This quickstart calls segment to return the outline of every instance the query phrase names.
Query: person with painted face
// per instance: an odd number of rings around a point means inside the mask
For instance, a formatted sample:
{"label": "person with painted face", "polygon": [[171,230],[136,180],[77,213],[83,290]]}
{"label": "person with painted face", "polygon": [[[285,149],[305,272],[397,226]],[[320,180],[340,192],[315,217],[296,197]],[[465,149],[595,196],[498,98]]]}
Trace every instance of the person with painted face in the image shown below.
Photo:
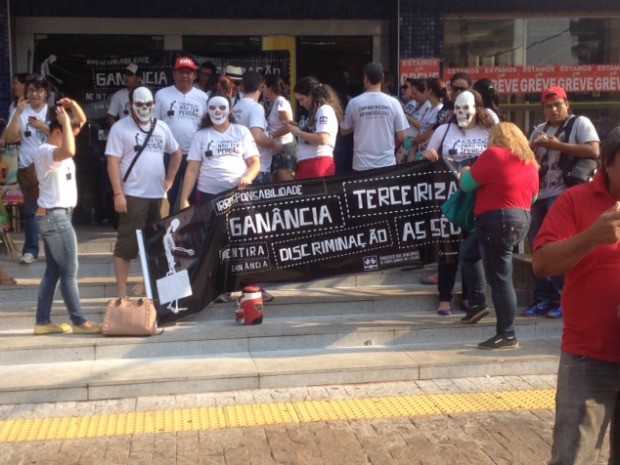
{"label": "person with painted face", "polygon": [[[171,187],[181,163],[182,155],[180,147],[168,125],[152,117],[155,104],[151,91],[145,87],[139,87],[130,94],[131,118],[124,118],[115,123],[110,130],[105,152],[107,157],[107,168],[114,195],[114,209],[120,214],[117,240],[114,251],[114,263],[119,298],[127,297],[127,281],[131,260],[138,257],[138,247],[135,231],[161,218],[160,212],[163,199]],[[170,153],[170,164],[166,170],[163,163],[164,153]]]}
{"label": "person with painted face", "polygon": [[[475,283],[484,283],[483,290],[486,286],[485,275],[479,265],[480,258],[492,289],[492,297],[497,318],[496,335],[477,346],[483,350],[518,348],[514,325],[517,307],[517,301],[512,279],[514,247],[526,236],[530,223],[530,213],[532,205],[538,194],[538,164],[525,136],[515,124],[504,122],[494,126],[490,132],[488,149],[483,152],[473,166],[463,168],[460,179],[461,189],[467,192],[476,191],[476,201],[474,211],[479,247],[477,255],[473,250],[469,258],[462,255],[462,273]],[[464,320],[473,321],[489,310],[472,306]]]}
{"label": "person with painted face", "polygon": [[[480,95],[474,91],[464,91],[459,93],[454,103],[454,112],[456,123],[451,121],[439,127],[433,134],[423,155],[427,159],[433,162],[437,161],[441,157],[445,157],[455,164],[458,170],[473,164],[488,145],[489,132],[494,123],[490,116],[484,109]],[[484,287],[484,283],[476,283],[470,282],[470,276],[463,275],[463,301],[462,309],[468,311],[468,315],[462,321],[466,323],[475,323],[487,314]],[[436,312],[440,315],[450,315],[452,311],[452,292],[455,282],[458,265],[457,259],[448,264],[443,260],[439,260],[438,267],[438,279],[439,305]],[[472,254],[476,257],[478,248],[477,235],[474,230],[461,244],[459,251],[460,257],[468,257]],[[470,308],[478,309],[474,314]]]}
{"label": "person with painted face", "polygon": [[213,94],[208,101],[208,112],[202,121],[201,128],[194,137],[188,155],[188,167],[181,194],[181,207],[186,209],[190,204],[190,196],[196,186],[195,201],[200,202],[206,201],[223,191],[236,187],[242,190],[251,184],[260,171],[260,158],[256,143],[249,129],[236,123],[230,107],[230,99],[222,94]]}
{"label": "person with painted face", "polygon": [[[41,75],[33,75],[26,81],[26,93],[24,97],[19,98],[15,109],[11,115],[5,134],[7,143],[20,143],[19,160],[19,168],[23,170],[34,164],[34,158],[36,150],[40,145],[47,141],[48,133],[48,106],[46,102],[50,89],[48,81]],[[37,206],[36,198],[29,198],[25,195],[21,215],[24,225],[25,238],[20,263],[30,264],[37,260],[39,252],[39,241],[35,217]],[[18,181],[22,191],[26,190],[24,186],[25,177],[18,172]]]}
{"label": "person with painted face", "polygon": [[[172,187],[168,193],[168,200],[170,208],[169,212],[173,213],[179,211],[179,196],[187,165],[187,155],[192,139],[199,128],[201,121],[206,113],[207,96],[205,92],[193,86],[197,76],[197,67],[193,59],[189,57],[178,57],[175,63],[173,74],[174,78],[174,85],[159,90],[155,96],[156,105],[154,111],[154,117],[168,124],[183,153],[183,159]],[[164,166],[168,167],[170,158],[166,155]]]}

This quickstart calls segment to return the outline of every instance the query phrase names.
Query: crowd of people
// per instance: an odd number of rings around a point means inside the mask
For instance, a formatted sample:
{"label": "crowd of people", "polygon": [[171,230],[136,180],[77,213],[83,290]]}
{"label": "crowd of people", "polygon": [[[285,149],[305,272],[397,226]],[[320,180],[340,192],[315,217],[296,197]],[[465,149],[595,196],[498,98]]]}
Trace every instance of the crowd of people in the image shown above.
{"label": "crowd of people", "polygon": [[[433,162],[444,159],[459,172],[460,190],[475,193],[475,229],[464,233],[458,260],[438,262],[438,274],[423,277],[423,283],[438,285],[438,315],[453,313],[453,291],[459,267],[462,274],[461,322],[474,324],[489,314],[485,291],[488,281],[497,318],[495,335],[477,345],[481,350],[511,349],[519,346],[515,330],[517,303],[511,276],[514,248],[529,236],[536,279],[533,301],[522,314],[565,319],[559,375],[552,464],[594,464],[601,447],[601,434],[612,424],[612,455],[620,456],[620,440],[614,432],[620,390],[619,299],[615,284],[620,256],[620,128],[614,129],[602,147],[602,165],[592,180],[569,190],[572,162],[599,159],[601,148],[595,127],[587,117],[573,115],[565,89],[555,86],[541,93],[543,120],[528,137],[500,111],[498,93],[489,79],[472,80],[466,73],[455,73],[447,84],[438,78],[404,80],[399,98],[389,94],[389,82],[380,63],[368,63],[363,70],[363,94],[353,97],[311,76],[300,79],[292,90],[303,115],[295,119],[286,84],[278,75],[265,75],[228,65],[221,76],[210,62],[199,66],[189,57],[179,57],[173,67],[174,84],[154,93],[141,83],[139,66],[131,63],[125,71],[126,87],[112,97],[108,117],[111,127],[105,151],[115,210],[120,216],[114,260],[119,299],[126,297],[130,261],[139,255],[135,231],[161,218],[163,199],[167,197],[170,214],[235,187],[242,190],[253,184],[330,176],[348,169],[358,172],[422,160]],[[24,192],[23,220],[25,235],[21,263],[28,265],[38,260],[40,233],[45,248],[46,270],[40,285],[34,335],[74,332],[88,335],[102,331],[100,324],[86,320],[81,310],[77,279],[77,242],[70,218],[77,199],[74,164],[75,136],[87,120],[79,104],[68,97],[48,107],[49,85],[44,76],[16,75],[13,84],[15,99],[1,143],[19,143],[19,182]],[[73,326],[50,321],[51,304],[58,282]],[[0,268],[0,286],[15,285],[16,281]],[[36,196],[30,184],[33,174],[39,182]],[[265,301],[273,297],[263,290]]]}

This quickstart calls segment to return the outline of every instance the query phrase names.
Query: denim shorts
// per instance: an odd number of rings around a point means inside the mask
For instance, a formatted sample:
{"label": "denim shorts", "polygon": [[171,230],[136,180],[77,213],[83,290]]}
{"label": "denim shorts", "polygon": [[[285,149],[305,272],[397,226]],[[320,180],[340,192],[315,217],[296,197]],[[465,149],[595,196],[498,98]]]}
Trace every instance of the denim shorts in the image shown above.
{"label": "denim shorts", "polygon": [[297,163],[296,156],[285,152],[286,153],[280,154],[274,154],[272,159],[271,168],[272,174],[281,169],[287,169],[294,172],[296,171]]}

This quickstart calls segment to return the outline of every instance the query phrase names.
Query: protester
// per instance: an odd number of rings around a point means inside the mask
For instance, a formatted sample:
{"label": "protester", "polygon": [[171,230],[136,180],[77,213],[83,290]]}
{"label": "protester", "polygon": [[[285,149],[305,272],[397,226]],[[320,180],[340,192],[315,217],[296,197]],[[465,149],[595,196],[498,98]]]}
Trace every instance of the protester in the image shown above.
{"label": "protester", "polygon": [[[464,91],[459,94],[454,103],[454,111],[456,122],[450,122],[439,127],[433,134],[423,155],[427,159],[434,162],[443,157],[448,159],[455,164],[458,170],[473,164],[483,151],[487,148],[489,132],[494,123],[483,107],[480,95],[474,91]],[[439,302],[437,313],[441,315],[450,315],[452,311],[452,291],[454,287],[458,266],[458,259],[448,263],[441,258],[438,262],[438,282]],[[470,251],[479,249],[475,231],[462,242],[459,253],[469,255]],[[474,293],[482,299],[484,295],[484,289],[469,289],[464,278],[462,291],[463,301],[462,309],[467,310],[470,304],[468,299],[469,293]]]}
{"label": "protester", "polygon": [[272,74],[267,74],[264,79],[262,96],[264,100],[269,104],[269,110],[267,116],[267,121],[269,134],[274,140],[278,140],[282,145],[282,150],[274,151],[271,167],[272,176],[272,180],[277,182],[292,180],[296,169],[295,147],[294,138],[289,129],[285,123],[293,119],[291,104],[283,94],[284,90],[284,84],[282,80],[278,75]]}
{"label": "protester", "polygon": [[[179,195],[187,165],[187,155],[193,136],[197,131],[201,121],[206,112],[207,95],[201,90],[193,87],[196,76],[196,65],[193,59],[186,57],[178,57],[175,63],[174,70],[174,85],[159,90],[155,96],[155,107],[153,116],[167,124],[181,148],[183,158],[172,187],[168,192],[168,200],[171,214],[179,211]],[[168,169],[170,157],[168,153],[165,158],[165,165]]]}
{"label": "protester", "polygon": [[[131,118],[123,118],[113,125],[110,131],[105,151],[108,162],[108,173],[114,194],[114,208],[120,215],[117,240],[114,250],[114,264],[119,298],[127,297],[127,281],[131,260],[138,257],[138,246],[135,231],[151,223],[160,219],[161,205],[167,191],[171,188],[182,159],[181,150],[168,125],[160,120],[155,121],[152,116],[155,103],[151,91],[145,87],[139,87],[130,94]],[[163,163],[164,153],[170,153],[170,164],[166,171]]]}
{"label": "protester", "polygon": [[[39,182],[40,193],[36,215],[36,222],[43,239],[46,263],[46,268],[39,287],[34,335],[40,335],[71,332],[75,334],[95,334],[101,332],[101,325],[87,320],[82,312],[77,281],[78,266],[77,239],[71,222],[73,210],[77,202],[77,186],[73,158],[76,154],[74,132],[68,112],[76,115],[75,134],[86,122],[86,117],[78,104],[73,100],[66,98],[59,101],[55,111],[55,118],[50,121],[48,141],[36,149],[34,161]],[[63,299],[73,325],[52,323],[50,319],[52,304],[59,280]]]}
{"label": "protester", "polygon": [[[11,87],[13,95],[13,98],[9,107],[9,115],[11,115],[14,111],[20,98],[24,98],[26,93],[26,82],[28,77],[27,73],[16,73],[13,77]],[[0,136],[0,148],[6,147],[6,127],[4,127]],[[13,145],[16,145],[19,149],[19,142]]]}
{"label": "protester", "polygon": [[[620,394],[620,324],[618,313],[620,278],[620,127],[613,129],[602,145],[602,168],[591,182],[563,191],[548,212],[536,238],[532,262],[534,273],[541,277],[567,275],[560,303],[564,311],[564,325],[558,374],[551,465],[588,465],[597,464],[609,425],[610,464],[620,464],[620,438],[618,434],[618,413]],[[563,102],[556,102],[555,107],[563,106]]]}
{"label": "protester", "polygon": [[231,65],[226,65],[224,75],[228,78],[233,85],[231,101],[233,106],[233,108],[242,97],[243,99],[242,84],[243,68]]}
{"label": "protester", "polygon": [[[454,102],[460,93],[470,89],[472,85],[472,80],[468,73],[462,72],[457,72],[450,78],[448,89],[448,99],[444,103],[442,107],[437,114],[436,120],[429,135],[427,140],[429,140],[433,133],[442,125],[454,120]],[[439,280],[439,274],[436,273],[431,275],[420,278],[420,284],[437,285]]]}
{"label": "protester", "polygon": [[493,120],[497,123],[505,120],[505,116],[501,111],[499,105],[499,94],[493,83],[490,79],[482,78],[475,81],[472,88],[482,96],[483,104],[487,111],[491,116]]}
{"label": "protester", "polygon": [[[19,156],[19,168],[23,170],[33,165],[36,149],[47,140],[49,129],[47,125],[48,109],[46,102],[51,87],[48,82],[42,75],[33,75],[26,81],[26,96],[19,99],[15,109],[11,115],[5,134],[7,143],[20,143]],[[21,215],[24,227],[24,242],[20,263],[31,264],[37,260],[39,252],[39,244],[37,228],[34,218],[38,207],[36,199],[29,195],[25,195]],[[30,184],[26,179],[24,171],[18,172],[18,180],[21,190],[26,192],[25,183]]]}
{"label": "protester", "polygon": [[213,94],[208,101],[208,112],[203,119],[200,129],[194,138],[188,156],[189,160],[187,174],[182,190],[181,203],[183,208],[189,206],[189,197],[196,186],[195,202],[203,202],[228,189],[236,187],[244,189],[251,184],[258,174],[260,167],[260,158],[256,143],[249,130],[244,126],[234,123],[234,115],[230,109],[230,101],[228,97],[222,94]]}
{"label": "protester", "polygon": [[428,101],[427,86],[427,81],[423,79],[408,78],[403,85],[403,100],[406,102],[403,108],[409,126],[406,131],[407,133],[407,138],[397,153],[397,163],[401,163],[413,161],[417,148],[416,139],[420,133],[420,129],[425,118],[430,109],[430,102]]}
{"label": "protester", "polygon": [[278,139],[271,139],[267,130],[267,122],[264,107],[258,102],[260,98],[263,78],[257,71],[248,71],[243,74],[242,83],[244,90],[244,95],[233,108],[233,112],[238,124],[242,125],[249,129],[255,141],[259,151],[261,164],[261,168],[258,176],[255,180],[259,183],[265,183],[270,181],[271,177],[271,164],[274,151],[281,152],[282,146]]}
{"label": "protester", "polygon": [[400,145],[406,140],[408,124],[400,102],[396,99],[381,92],[381,83],[383,75],[383,66],[378,63],[368,63],[364,68],[364,82],[365,92],[361,95],[352,99],[347,106],[344,119],[341,124],[341,134],[345,136],[354,133],[354,146],[353,169],[359,171],[395,165],[395,139]]}
{"label": "protester", "polygon": [[334,91],[326,84],[320,83],[315,77],[304,77],[295,85],[294,92],[295,96],[301,106],[309,113],[304,125],[290,121],[284,125],[297,140],[297,170],[295,179],[305,179],[317,177],[331,176],[335,174],[335,165],[333,153],[338,133],[338,122],[342,120],[342,109],[340,105],[340,101]]}
{"label": "protester", "polygon": [[209,82],[211,78],[217,74],[217,69],[215,64],[209,61],[205,61],[199,66],[198,71],[198,81],[193,85],[206,93],[210,90]]}
{"label": "protester", "polygon": [[141,72],[136,63],[130,63],[125,69],[123,73],[125,88],[119,90],[112,95],[106,119],[109,127],[111,127],[117,120],[130,115],[129,93],[141,85],[142,79]]}
{"label": "protester", "polygon": [[[544,219],[554,203],[567,188],[563,178],[561,163],[563,153],[580,158],[599,158],[600,140],[592,122],[585,116],[571,117],[571,107],[563,88],[556,86],[543,91],[541,99],[542,107],[547,122],[536,126],[530,137],[530,145],[535,152],[540,166],[540,191],[538,200],[532,208],[532,219],[529,235],[530,244],[533,244]],[[565,280],[561,274],[552,277],[535,279],[534,302],[522,312],[526,316],[546,315],[551,318],[562,318],[562,310],[560,300]],[[572,128],[567,130],[570,123]]]}
{"label": "protester", "polygon": [[[461,172],[461,189],[466,192],[476,191],[476,201],[474,211],[479,250],[477,261],[461,259],[463,275],[469,280],[468,288],[486,290],[485,274],[475,265],[481,257],[492,292],[492,297],[497,318],[496,335],[477,346],[482,349],[505,349],[518,347],[514,325],[517,307],[517,301],[513,283],[513,249],[525,236],[529,227],[531,206],[538,193],[538,164],[525,136],[515,124],[505,122],[495,125],[490,132],[488,144],[489,148],[485,150],[471,167],[465,167]],[[478,301],[470,294],[470,307],[463,321],[471,323],[477,321],[487,314],[486,303]]]}

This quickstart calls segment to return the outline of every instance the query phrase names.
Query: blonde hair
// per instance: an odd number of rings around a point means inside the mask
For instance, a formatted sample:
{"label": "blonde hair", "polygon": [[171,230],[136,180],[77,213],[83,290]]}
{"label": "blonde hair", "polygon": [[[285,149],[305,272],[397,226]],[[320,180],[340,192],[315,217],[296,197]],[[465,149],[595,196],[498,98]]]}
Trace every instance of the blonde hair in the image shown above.
{"label": "blonde hair", "polygon": [[491,129],[488,142],[488,147],[500,147],[508,149],[512,154],[525,163],[535,165],[539,170],[539,166],[534,153],[530,147],[527,139],[519,127],[512,123],[508,122],[500,122]]}

